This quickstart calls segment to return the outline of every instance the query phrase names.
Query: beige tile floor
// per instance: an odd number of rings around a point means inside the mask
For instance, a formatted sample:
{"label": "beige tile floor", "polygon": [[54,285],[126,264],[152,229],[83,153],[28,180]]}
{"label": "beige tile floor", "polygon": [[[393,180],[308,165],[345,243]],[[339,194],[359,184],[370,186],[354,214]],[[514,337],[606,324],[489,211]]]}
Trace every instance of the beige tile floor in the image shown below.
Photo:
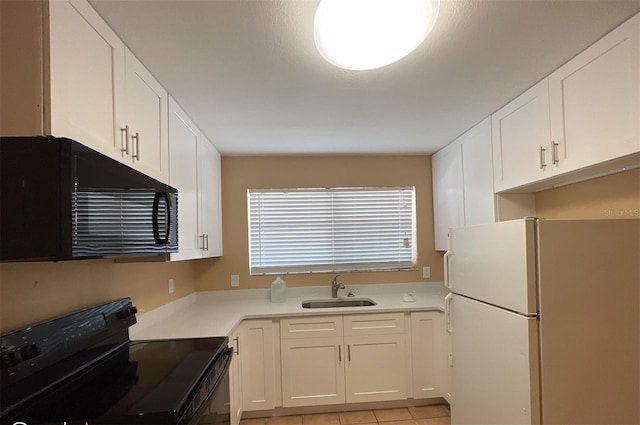
{"label": "beige tile floor", "polygon": [[377,425],[450,425],[450,413],[447,405],[433,405],[427,406],[387,409],[378,409],[359,411],[290,416],[286,416],[241,420],[240,425]]}

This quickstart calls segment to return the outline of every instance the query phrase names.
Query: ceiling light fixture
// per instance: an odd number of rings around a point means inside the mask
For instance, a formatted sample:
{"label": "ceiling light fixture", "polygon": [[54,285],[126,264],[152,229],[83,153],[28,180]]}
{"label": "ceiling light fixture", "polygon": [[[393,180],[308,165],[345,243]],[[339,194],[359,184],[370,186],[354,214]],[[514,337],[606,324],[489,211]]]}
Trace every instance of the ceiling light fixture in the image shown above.
{"label": "ceiling light fixture", "polygon": [[410,53],[422,43],[433,27],[438,16],[440,0],[321,0],[315,15],[314,30],[315,42],[318,50],[327,61],[338,67],[350,70],[367,70],[382,67],[397,61]]}

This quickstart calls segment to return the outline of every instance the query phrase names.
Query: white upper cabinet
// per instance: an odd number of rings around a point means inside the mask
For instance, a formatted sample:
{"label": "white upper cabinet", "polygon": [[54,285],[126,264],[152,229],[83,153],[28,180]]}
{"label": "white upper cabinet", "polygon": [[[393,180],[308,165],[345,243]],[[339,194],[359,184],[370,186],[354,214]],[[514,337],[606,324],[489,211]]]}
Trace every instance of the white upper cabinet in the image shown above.
{"label": "white upper cabinet", "polygon": [[494,222],[496,218],[491,145],[491,120],[487,118],[434,155],[432,159],[433,183],[435,244],[436,250],[448,250],[448,229],[457,227]]}
{"label": "white upper cabinet", "polygon": [[199,206],[198,199],[198,148],[201,136],[199,130],[186,114],[172,98],[169,98],[169,115],[170,163],[170,185],[179,190],[178,209],[178,218],[179,252],[171,255],[171,260],[180,260],[202,258],[202,247],[198,229]]}
{"label": "white upper cabinet", "polygon": [[437,250],[447,250],[448,242],[448,229],[463,226],[463,219],[462,215],[463,207],[461,162],[459,144],[456,140],[432,156],[432,168],[433,190],[435,246]]}
{"label": "white upper cabinet", "polygon": [[529,185],[529,190],[585,179],[637,164],[637,160],[628,155],[640,153],[640,15],[636,15],[591,46],[539,83],[492,115],[495,191],[500,192]]}
{"label": "white upper cabinet", "polygon": [[0,38],[11,42],[3,42],[0,75],[0,84],[3,88],[0,98],[0,129],[2,136],[37,136],[42,135],[70,138],[161,181],[168,182],[168,161],[167,92],[161,85],[135,57],[86,0],[25,1],[17,0],[2,0],[0,4]]}
{"label": "white upper cabinet", "polygon": [[640,45],[640,15],[636,15],[549,76],[549,84],[551,119],[552,159],[557,167],[556,173],[567,172],[640,151],[640,111],[639,107],[640,93]]}
{"label": "white upper cabinet", "polygon": [[125,151],[127,153],[133,167],[159,180],[168,181],[169,172],[168,123],[168,93],[135,56],[132,52],[126,49],[125,61],[126,77],[126,116],[121,122],[121,129],[124,128],[126,140]]}
{"label": "white upper cabinet", "polygon": [[222,241],[221,193],[221,160],[220,155],[210,141],[203,136],[202,141],[199,145],[198,158],[198,187],[200,211],[199,219],[198,223],[199,231],[204,242],[203,257],[217,257],[223,254]]}
{"label": "white upper cabinet", "polygon": [[509,189],[551,176],[550,157],[551,144],[550,137],[549,102],[548,81],[545,79],[528,90],[491,116],[492,126],[494,183],[496,192]]}
{"label": "white upper cabinet", "polygon": [[463,209],[464,225],[467,226],[479,224],[485,224],[495,222],[496,217],[494,193],[491,129],[491,118],[487,118],[459,138],[462,164]]}
{"label": "white upper cabinet", "polygon": [[172,261],[222,256],[221,205],[221,181],[220,177],[221,167],[219,153],[175,101],[169,98],[169,116],[170,174],[169,183],[179,191],[178,225],[179,253],[170,255]]}
{"label": "white upper cabinet", "polygon": [[[46,90],[49,85],[50,116],[46,115],[47,107],[44,108],[44,130],[40,133],[71,138],[118,160],[123,157],[122,146],[124,142],[119,129],[119,122],[123,117],[123,104],[125,45],[86,1],[49,1],[48,5],[49,9],[49,68],[46,67],[46,54],[44,63],[45,89],[45,102],[47,97]],[[44,34],[45,45],[48,34]]]}

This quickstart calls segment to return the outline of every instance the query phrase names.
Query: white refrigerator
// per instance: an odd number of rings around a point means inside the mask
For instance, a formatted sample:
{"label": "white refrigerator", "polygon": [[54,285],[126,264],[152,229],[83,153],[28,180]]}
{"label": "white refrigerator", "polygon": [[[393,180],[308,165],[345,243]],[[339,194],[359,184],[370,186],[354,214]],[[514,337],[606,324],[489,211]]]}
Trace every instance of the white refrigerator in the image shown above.
{"label": "white refrigerator", "polygon": [[517,220],[450,230],[449,250],[445,255],[445,283],[451,291],[446,300],[446,325],[450,338],[451,416],[454,424],[640,424],[640,219],[606,220],[548,220],[527,218]]}

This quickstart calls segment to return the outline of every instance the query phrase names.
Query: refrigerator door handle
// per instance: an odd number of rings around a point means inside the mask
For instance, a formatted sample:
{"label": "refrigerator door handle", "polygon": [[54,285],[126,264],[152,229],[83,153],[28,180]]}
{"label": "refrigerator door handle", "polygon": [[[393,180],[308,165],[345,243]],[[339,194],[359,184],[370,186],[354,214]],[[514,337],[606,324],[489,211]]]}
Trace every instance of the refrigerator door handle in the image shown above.
{"label": "refrigerator door handle", "polygon": [[451,285],[449,281],[449,259],[451,255],[451,251],[447,251],[444,256],[444,284],[448,289],[452,289]]}
{"label": "refrigerator door handle", "polygon": [[454,294],[450,293],[445,297],[445,308],[446,328],[446,332],[451,335],[452,334],[451,319],[451,304],[453,297]]}

